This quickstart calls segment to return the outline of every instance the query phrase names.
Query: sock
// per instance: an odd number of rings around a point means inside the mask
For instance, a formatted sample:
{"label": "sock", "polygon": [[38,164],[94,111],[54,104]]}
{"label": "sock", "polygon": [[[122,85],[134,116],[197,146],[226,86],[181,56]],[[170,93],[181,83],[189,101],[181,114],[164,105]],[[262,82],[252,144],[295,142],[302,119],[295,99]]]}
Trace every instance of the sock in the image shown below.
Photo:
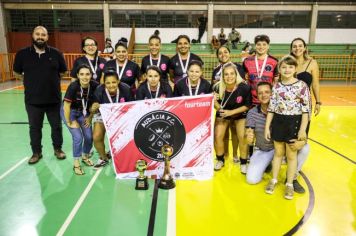
{"label": "sock", "polygon": [[249,157],[251,157],[253,153],[253,146],[251,145],[249,145]]}
{"label": "sock", "polygon": [[240,164],[242,165],[246,165],[247,163],[247,159],[244,159],[240,157]]}
{"label": "sock", "polygon": [[222,161],[224,164],[225,159],[224,158],[224,154],[222,155],[216,155],[216,157],[218,161]]}

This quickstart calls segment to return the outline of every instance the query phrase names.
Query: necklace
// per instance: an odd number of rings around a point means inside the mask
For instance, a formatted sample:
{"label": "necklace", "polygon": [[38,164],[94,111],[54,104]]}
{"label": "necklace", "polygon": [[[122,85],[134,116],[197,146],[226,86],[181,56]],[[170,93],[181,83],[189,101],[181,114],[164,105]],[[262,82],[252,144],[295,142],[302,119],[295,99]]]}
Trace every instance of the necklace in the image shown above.
{"label": "necklace", "polygon": [[[192,86],[190,82],[189,78],[187,78],[187,83],[189,91],[189,95],[192,96],[193,96],[192,90]],[[198,92],[200,85],[201,80],[199,78],[199,80],[196,87],[194,95],[195,97],[198,93]]]}
{"label": "necklace", "polygon": [[[160,85],[160,84],[159,82],[156,90],[155,98],[157,98],[159,93]],[[152,100],[153,97],[152,94],[150,87],[151,86],[147,83],[148,90]]]}
{"label": "necklace", "polygon": [[221,104],[221,109],[225,109],[223,108],[225,107],[227,103],[230,99],[232,95],[235,91],[237,87],[235,86],[233,90],[227,98],[225,101],[225,98],[226,92],[225,90],[220,106]]}
{"label": "necklace", "polygon": [[117,101],[113,102],[108,90],[106,88],[105,90],[106,94],[111,104],[112,103],[118,103],[119,99],[119,94],[120,92],[118,88],[117,90],[116,96],[116,100]]}

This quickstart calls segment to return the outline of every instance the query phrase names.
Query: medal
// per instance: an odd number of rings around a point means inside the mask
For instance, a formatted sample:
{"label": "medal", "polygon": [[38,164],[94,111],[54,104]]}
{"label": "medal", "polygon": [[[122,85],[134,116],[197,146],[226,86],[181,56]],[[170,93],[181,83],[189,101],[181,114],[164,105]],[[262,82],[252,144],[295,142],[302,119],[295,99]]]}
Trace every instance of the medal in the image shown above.
{"label": "medal", "polygon": [[105,90],[106,94],[110,103],[118,103],[119,99],[119,92],[120,92],[118,88],[117,90],[116,97],[116,101],[113,102],[113,101],[110,95],[108,90],[106,88]]}
{"label": "medal", "polygon": [[189,51],[185,66],[183,66],[183,62],[180,54],[178,53],[179,60],[181,69],[182,69],[183,74],[183,78],[187,76],[187,71],[190,58],[190,53]]}
{"label": "medal", "polygon": [[255,56],[255,63],[257,75],[258,78],[261,79],[264,71],[265,69],[266,64],[268,55],[266,55],[263,61],[263,63],[260,71],[260,69],[259,69],[257,56]]}
{"label": "medal", "polygon": [[[190,82],[189,78],[187,78],[187,83],[189,91],[189,95],[192,96],[193,96],[191,83]],[[198,83],[195,90],[194,96],[198,95],[198,92],[200,85],[201,80],[199,79]]]}
{"label": "medal", "polygon": [[[159,54],[157,63],[157,67],[161,66],[160,65],[161,58],[161,54]],[[151,66],[154,65],[152,58],[152,57],[151,53],[149,56],[150,64]]]}
{"label": "medal", "polygon": [[85,118],[87,114],[87,111],[88,100],[90,89],[90,85],[89,85],[87,93],[86,102],[85,99],[83,96],[83,91],[82,87],[80,87],[81,93],[81,99],[83,110],[83,114]]}
{"label": "medal", "polygon": [[[160,84],[159,82],[156,90],[155,98],[157,98],[159,93],[160,85]],[[153,98],[152,93],[150,87],[150,86],[147,82],[148,89],[151,99]]]}
{"label": "medal", "polygon": [[121,71],[120,71],[118,62],[116,60],[116,67],[119,79],[120,81],[123,75],[123,73],[127,64],[127,61],[129,60],[126,59],[122,67]]}
{"label": "medal", "polygon": [[97,79],[96,70],[97,70],[98,62],[98,57],[96,57],[95,62],[95,67],[92,63],[91,60],[87,57],[86,57],[88,61],[90,67],[92,71],[93,77],[93,79]]}

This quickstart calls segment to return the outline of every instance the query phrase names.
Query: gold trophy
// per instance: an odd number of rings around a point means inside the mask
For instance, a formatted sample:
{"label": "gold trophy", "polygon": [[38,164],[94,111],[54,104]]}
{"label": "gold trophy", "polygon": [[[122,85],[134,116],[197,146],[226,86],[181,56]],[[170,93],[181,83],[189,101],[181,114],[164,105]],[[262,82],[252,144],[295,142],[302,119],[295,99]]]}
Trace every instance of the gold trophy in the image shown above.
{"label": "gold trophy", "polygon": [[163,176],[161,178],[158,187],[162,189],[170,189],[175,188],[175,183],[170,172],[170,157],[173,153],[173,147],[169,145],[166,144],[162,146],[161,151],[164,157],[164,163],[165,163]]}
{"label": "gold trophy", "polygon": [[144,172],[147,168],[147,163],[145,160],[141,159],[138,159],[136,163],[136,169],[139,173],[138,177],[136,179],[136,185],[135,189],[138,190],[146,190],[149,188],[148,179],[147,181],[147,176],[144,175]]}

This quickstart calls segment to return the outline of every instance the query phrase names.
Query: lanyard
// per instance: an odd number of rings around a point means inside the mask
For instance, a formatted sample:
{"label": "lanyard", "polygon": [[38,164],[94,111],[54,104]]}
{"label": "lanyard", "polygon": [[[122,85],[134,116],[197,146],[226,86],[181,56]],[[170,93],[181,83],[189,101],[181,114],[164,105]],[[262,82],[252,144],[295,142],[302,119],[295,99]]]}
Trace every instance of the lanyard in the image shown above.
{"label": "lanyard", "polygon": [[[189,91],[189,95],[192,96],[193,96],[192,92],[192,88],[189,78],[187,78],[187,84]],[[200,85],[201,80],[200,78],[196,87],[196,89],[194,95],[195,97],[198,93],[198,92]]]}
{"label": "lanyard", "polygon": [[91,61],[88,57],[86,57],[88,61],[88,62],[93,74],[93,78],[96,79],[97,77],[96,72],[98,64],[98,57],[96,57],[95,64],[95,68],[93,65]]}
{"label": "lanyard", "polygon": [[265,69],[266,64],[268,56],[269,55],[266,55],[263,61],[262,67],[261,68],[261,72],[258,65],[258,60],[256,55],[255,57],[255,64],[258,78],[260,79],[261,78],[263,73]]}
{"label": "lanyard", "polygon": [[121,71],[120,72],[119,66],[117,60],[116,63],[116,67],[119,79],[120,80],[121,80],[123,73],[126,67],[127,63],[128,60],[126,59],[122,67]]}
{"label": "lanyard", "polygon": [[[158,96],[160,87],[160,83],[158,83],[157,90],[156,91],[155,98],[159,97]],[[151,97],[152,100],[153,97],[151,91],[150,86],[147,81],[147,85],[149,93]]]}
{"label": "lanyard", "polygon": [[84,88],[80,87],[81,93],[81,100],[83,108],[83,112],[84,118],[87,114],[87,108],[90,89],[90,85],[89,85],[87,93],[86,102],[85,99],[83,96],[83,89]]}
{"label": "lanyard", "polygon": [[217,80],[220,80],[222,76],[221,77],[222,72],[223,64],[221,64],[220,67],[219,71],[216,73],[215,78],[216,80],[218,76],[219,79]]}
{"label": "lanyard", "polygon": [[[158,68],[160,65],[161,58],[161,54],[159,54],[157,65]],[[154,65],[152,60],[152,56],[150,53],[149,55],[150,65]]]}
{"label": "lanyard", "polygon": [[[112,99],[107,89],[105,89],[106,94],[110,102],[110,103],[114,103],[112,100]],[[116,103],[118,103],[119,99],[119,93],[120,93],[119,89],[117,89],[116,98],[115,104]]]}
{"label": "lanyard", "polygon": [[[225,90],[220,106],[221,104],[221,109],[225,109],[224,108],[229,100],[230,100],[230,98],[237,88],[235,85],[235,87],[228,97],[227,97],[226,101],[225,98],[226,91]],[[223,101],[225,100],[225,102]]]}
{"label": "lanyard", "polygon": [[181,68],[183,73],[183,77],[185,77],[187,75],[187,71],[190,58],[190,53],[189,51],[188,56],[186,61],[186,65],[184,67],[183,64],[182,59],[180,54],[178,53],[179,60]]}

